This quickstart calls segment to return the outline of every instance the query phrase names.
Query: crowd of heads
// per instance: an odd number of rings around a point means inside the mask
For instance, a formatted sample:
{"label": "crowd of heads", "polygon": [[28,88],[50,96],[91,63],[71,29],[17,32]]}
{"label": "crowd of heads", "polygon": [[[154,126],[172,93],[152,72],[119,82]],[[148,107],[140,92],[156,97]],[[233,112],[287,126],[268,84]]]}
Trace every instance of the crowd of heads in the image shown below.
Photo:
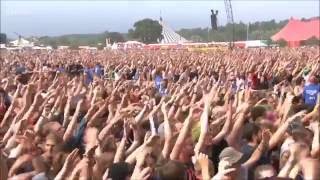
{"label": "crowd of heads", "polygon": [[178,50],[95,51],[81,50],[63,50],[39,51],[29,50],[0,52],[0,179],[28,179],[43,180],[50,179],[61,180],[65,179],[124,180],[213,180],[232,179],[320,179],[320,153],[319,131],[320,111],[320,62],[319,49],[309,47],[293,49],[253,49],[217,50],[205,52],[193,52]]}

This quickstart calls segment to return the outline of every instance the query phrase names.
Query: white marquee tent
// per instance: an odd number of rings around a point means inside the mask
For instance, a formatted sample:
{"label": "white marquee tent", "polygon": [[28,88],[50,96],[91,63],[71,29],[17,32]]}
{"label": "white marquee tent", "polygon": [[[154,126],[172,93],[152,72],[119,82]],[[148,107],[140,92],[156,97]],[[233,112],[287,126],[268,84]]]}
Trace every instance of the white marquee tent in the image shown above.
{"label": "white marquee tent", "polygon": [[263,40],[252,40],[248,41],[245,41],[245,46],[246,48],[257,47],[265,47],[269,46],[265,43],[264,42]]}
{"label": "white marquee tent", "polygon": [[34,45],[34,43],[27,40],[23,38],[19,38],[19,39],[12,41],[8,44],[10,44],[10,46],[19,47],[33,47]]}

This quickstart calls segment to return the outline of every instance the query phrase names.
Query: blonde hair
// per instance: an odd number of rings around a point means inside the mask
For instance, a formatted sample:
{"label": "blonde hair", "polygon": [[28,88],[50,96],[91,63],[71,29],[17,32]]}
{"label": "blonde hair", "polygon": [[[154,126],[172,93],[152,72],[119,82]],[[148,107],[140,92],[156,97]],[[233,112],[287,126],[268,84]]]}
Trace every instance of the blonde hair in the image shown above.
{"label": "blonde hair", "polygon": [[56,143],[57,144],[61,142],[61,141],[60,137],[55,134],[51,132],[46,136],[46,141],[49,140],[50,140]]}

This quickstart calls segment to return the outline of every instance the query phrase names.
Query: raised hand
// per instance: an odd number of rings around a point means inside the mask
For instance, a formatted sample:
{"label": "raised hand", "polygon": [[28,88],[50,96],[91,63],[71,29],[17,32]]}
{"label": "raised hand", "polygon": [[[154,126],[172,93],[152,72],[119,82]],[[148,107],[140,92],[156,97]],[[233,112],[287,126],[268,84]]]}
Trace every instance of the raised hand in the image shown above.
{"label": "raised hand", "polygon": [[197,158],[197,162],[198,162],[201,168],[201,171],[202,179],[210,179],[211,177],[210,178],[209,167],[209,161],[210,161],[208,157],[208,155],[201,153],[199,154],[198,154]]}
{"label": "raised hand", "polygon": [[147,132],[145,135],[144,140],[144,144],[146,144],[148,146],[152,146],[159,140],[159,136],[157,135],[152,134],[151,132]]}
{"label": "raised hand", "polygon": [[199,153],[197,157],[195,158],[197,158],[197,162],[198,162],[202,170],[203,169],[207,169],[208,171],[209,165],[209,160],[208,155],[201,153]]}
{"label": "raised hand", "polygon": [[307,145],[302,143],[295,143],[290,145],[290,155],[289,160],[296,162],[302,159],[303,158],[307,157],[307,156],[309,152]]}
{"label": "raised hand", "polygon": [[211,179],[214,180],[220,180],[225,179],[225,176],[232,172],[236,171],[236,169],[235,168],[231,168],[230,169],[231,165],[228,161],[223,160],[219,162],[218,173]]}
{"label": "raised hand", "polygon": [[153,118],[156,113],[158,112],[161,107],[163,103],[163,100],[161,101],[160,102],[158,105],[153,106],[152,110],[151,111],[148,116],[150,117],[148,118]]}
{"label": "raised hand", "polygon": [[314,121],[310,123],[310,129],[314,132],[319,129],[320,122],[318,121]]}
{"label": "raised hand", "polygon": [[148,180],[151,175],[152,169],[149,167],[147,167],[142,169],[136,168],[135,169],[131,177],[132,180]]}
{"label": "raised hand", "polygon": [[63,167],[66,171],[70,171],[71,169],[75,167],[76,164],[79,160],[79,149],[74,149],[67,157],[63,166]]}
{"label": "raised hand", "polygon": [[293,121],[297,119],[302,119],[302,116],[303,118],[306,114],[306,111],[304,110],[305,111],[301,111],[288,118],[287,121],[289,122]]}
{"label": "raised hand", "polygon": [[86,161],[90,167],[91,166],[94,164],[94,155],[95,151],[98,146],[96,145],[92,147],[83,155],[85,157],[83,158],[87,160]]}
{"label": "raised hand", "polygon": [[269,145],[269,141],[270,141],[272,135],[271,131],[266,129],[267,130],[263,130],[262,133],[262,141],[261,141],[263,149],[261,150],[263,151],[267,150]]}
{"label": "raised hand", "polygon": [[163,114],[167,114],[168,107],[168,103],[162,103],[161,106],[161,111]]}

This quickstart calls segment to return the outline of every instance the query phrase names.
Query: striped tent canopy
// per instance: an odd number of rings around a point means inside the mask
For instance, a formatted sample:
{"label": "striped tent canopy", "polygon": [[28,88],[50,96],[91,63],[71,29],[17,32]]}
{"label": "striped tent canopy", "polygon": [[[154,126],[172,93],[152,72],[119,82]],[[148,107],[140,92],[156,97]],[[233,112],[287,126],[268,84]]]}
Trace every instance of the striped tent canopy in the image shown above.
{"label": "striped tent canopy", "polygon": [[162,27],[162,35],[163,37],[161,41],[160,42],[161,44],[178,43],[183,43],[188,42],[187,40],[178,34],[163,21],[161,17],[159,23]]}

